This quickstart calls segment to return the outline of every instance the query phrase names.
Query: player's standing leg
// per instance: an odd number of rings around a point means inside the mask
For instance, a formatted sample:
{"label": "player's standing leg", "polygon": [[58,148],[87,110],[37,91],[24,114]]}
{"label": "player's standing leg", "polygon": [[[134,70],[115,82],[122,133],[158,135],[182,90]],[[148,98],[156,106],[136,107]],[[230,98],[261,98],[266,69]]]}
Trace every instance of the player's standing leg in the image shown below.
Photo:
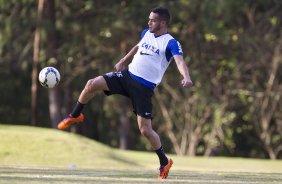
{"label": "player's standing leg", "polygon": [[160,164],[160,174],[158,178],[160,179],[164,179],[167,178],[169,171],[173,163],[172,159],[168,159],[166,156],[162,146],[161,143],[159,136],[152,128],[151,121],[151,119],[147,119],[137,115],[137,118],[139,129],[142,135],[143,135],[148,139],[159,158]]}
{"label": "player's standing leg", "polygon": [[61,130],[68,128],[72,123],[78,123],[83,122],[84,118],[84,115],[81,113],[85,104],[89,102],[96,94],[99,91],[105,90],[109,90],[105,79],[101,76],[96,77],[96,78],[88,80],[88,81],[85,86],[79,97],[78,101],[70,114],[63,120],[58,124],[58,129],[62,129]]}

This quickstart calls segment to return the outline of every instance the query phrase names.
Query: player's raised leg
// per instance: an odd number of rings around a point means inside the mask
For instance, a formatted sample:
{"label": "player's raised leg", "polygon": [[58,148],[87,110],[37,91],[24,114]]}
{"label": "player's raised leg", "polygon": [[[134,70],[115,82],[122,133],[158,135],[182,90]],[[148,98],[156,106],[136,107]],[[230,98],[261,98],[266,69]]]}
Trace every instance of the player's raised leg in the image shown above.
{"label": "player's raised leg", "polygon": [[83,122],[84,118],[84,115],[81,113],[85,104],[89,102],[96,94],[99,91],[108,90],[108,87],[106,82],[102,75],[97,77],[89,80],[88,81],[85,86],[79,97],[78,101],[73,109],[73,111],[63,120],[58,124],[58,129],[62,129],[61,130],[68,128],[72,123],[79,123]]}
{"label": "player's raised leg", "polygon": [[160,173],[157,179],[163,179],[167,178],[169,171],[173,163],[172,159],[168,159],[166,156],[162,146],[161,143],[159,136],[152,128],[151,121],[151,119],[147,119],[142,117],[138,115],[137,117],[139,129],[142,135],[143,135],[148,139],[159,158],[160,164],[160,169],[159,167]]}

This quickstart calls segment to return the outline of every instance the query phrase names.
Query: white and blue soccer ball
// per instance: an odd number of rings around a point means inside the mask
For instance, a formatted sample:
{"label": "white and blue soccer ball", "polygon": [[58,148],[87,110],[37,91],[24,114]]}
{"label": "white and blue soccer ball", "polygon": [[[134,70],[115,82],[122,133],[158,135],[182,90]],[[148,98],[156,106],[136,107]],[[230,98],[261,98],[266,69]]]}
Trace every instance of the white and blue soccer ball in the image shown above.
{"label": "white and blue soccer ball", "polygon": [[42,69],[39,74],[39,81],[42,86],[48,88],[54,88],[60,81],[60,74],[58,70],[56,68],[52,67],[46,67]]}

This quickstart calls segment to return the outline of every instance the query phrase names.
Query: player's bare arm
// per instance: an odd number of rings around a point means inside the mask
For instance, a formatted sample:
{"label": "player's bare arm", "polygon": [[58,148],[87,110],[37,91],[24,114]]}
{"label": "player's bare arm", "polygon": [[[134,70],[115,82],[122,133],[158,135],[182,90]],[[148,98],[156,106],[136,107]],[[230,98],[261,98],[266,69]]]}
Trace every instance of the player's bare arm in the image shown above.
{"label": "player's bare arm", "polygon": [[115,66],[114,69],[115,67],[116,71],[120,71],[120,70],[124,69],[125,66],[131,61],[133,57],[136,53],[138,50],[138,45],[135,45],[130,51],[129,53],[128,53],[121,59],[120,60]]}
{"label": "player's bare arm", "polygon": [[181,82],[182,86],[185,87],[190,87],[194,84],[193,83],[190,76],[188,68],[184,60],[182,55],[174,55],[174,59],[177,65],[178,69],[180,73],[183,77],[183,80]]}

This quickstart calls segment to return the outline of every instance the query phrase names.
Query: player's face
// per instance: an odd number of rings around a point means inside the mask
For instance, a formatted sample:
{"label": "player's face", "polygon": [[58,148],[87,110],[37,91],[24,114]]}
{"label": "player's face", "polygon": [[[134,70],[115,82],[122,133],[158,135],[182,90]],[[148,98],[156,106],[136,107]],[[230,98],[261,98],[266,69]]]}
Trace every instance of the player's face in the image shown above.
{"label": "player's face", "polygon": [[159,19],[159,15],[155,13],[151,12],[149,16],[149,20],[148,23],[149,29],[151,33],[158,33],[161,29],[161,20]]}

